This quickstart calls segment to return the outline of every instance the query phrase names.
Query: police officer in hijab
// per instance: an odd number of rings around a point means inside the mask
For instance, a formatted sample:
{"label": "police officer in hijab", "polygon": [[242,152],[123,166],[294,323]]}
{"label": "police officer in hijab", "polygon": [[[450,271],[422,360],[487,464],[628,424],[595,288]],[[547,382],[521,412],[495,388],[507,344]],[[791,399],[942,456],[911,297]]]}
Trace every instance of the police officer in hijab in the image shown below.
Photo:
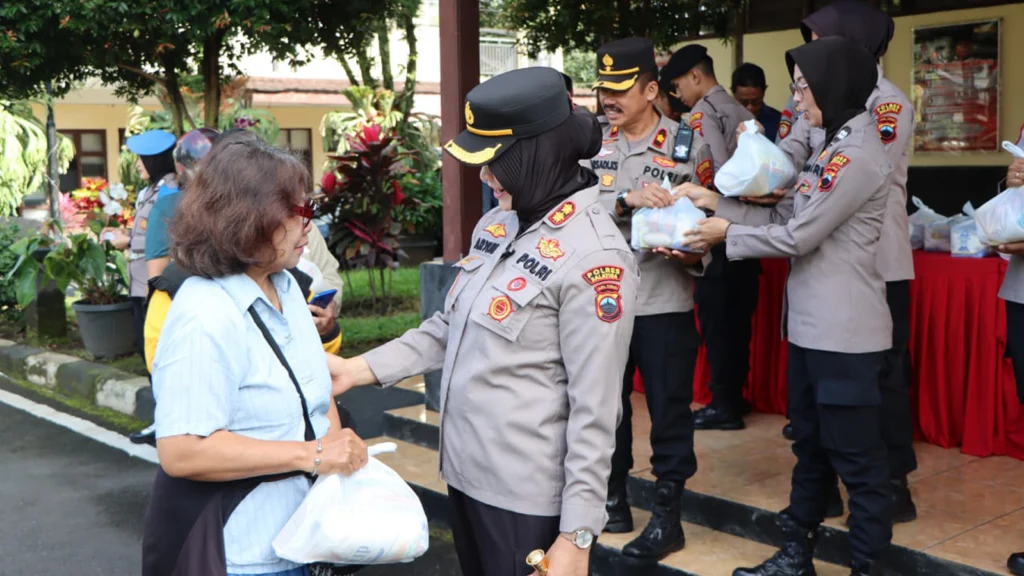
{"label": "police officer in hijab", "polygon": [[464,110],[467,129],[443,148],[462,163],[481,167],[481,176],[495,191],[500,206],[486,214],[474,229],[469,255],[456,264],[460,271],[447,296],[444,309],[398,339],[352,360],[331,359],[336,395],[358,384],[390,385],[412,375],[444,369],[441,385],[441,477],[447,482],[454,513],[454,539],[464,575],[517,576],[532,573],[525,559],[534,548],[544,552],[551,575],[587,575],[591,546],[606,524],[605,502],[617,421],[621,415],[620,392],[633,324],[638,274],[632,253],[601,201],[597,175],[579,162],[595,155],[601,147],[601,129],[594,115],[580,107],[572,111],[562,76],[551,68],[518,69],[495,77],[470,90]]}
{"label": "police officer in hijab", "polygon": [[797,104],[811,126],[824,128],[825,138],[786,196],[774,208],[736,201],[689,184],[680,188],[700,207],[716,213],[690,235],[697,248],[723,243],[729,259],[789,257],[792,263],[786,293],[789,352],[789,411],[796,437],[793,450],[798,460],[793,472],[790,505],[780,517],[787,544],[770,559],[756,567],[735,569],[734,576],[809,576],[815,573],[812,561],[818,526],[824,519],[835,470],[850,492],[852,576],[884,575],[883,558],[891,540],[891,488],[881,427],[882,410],[879,376],[886,352],[892,345],[892,322],[876,258],[888,202],[891,165],[874,116],[864,105],[878,82],[874,57],[846,39],[834,37],[815,41],[786,52]]}
{"label": "police officer in hijab", "polygon": [[[891,82],[884,78],[878,66],[878,81],[865,106],[875,117],[877,129],[893,168],[889,183],[890,195],[876,261],[886,285],[887,302],[893,319],[893,347],[886,353],[880,376],[883,409],[882,434],[887,446],[888,462],[893,491],[893,523],[912,522],[917,515],[908,485],[907,476],[918,467],[913,444],[913,430],[910,391],[911,370],[909,353],[910,323],[909,318],[910,298],[909,281],[914,278],[913,256],[908,233],[907,194],[906,187],[915,114],[909,98]],[[895,28],[893,19],[881,10],[859,0],[838,0],[811,14],[801,24],[806,43],[820,37],[841,36],[859,46],[879,60],[886,52]],[[811,154],[821,146],[825,137],[822,128],[812,128],[806,118],[795,121],[790,135],[780,143],[780,148],[789,155],[795,166],[803,166],[812,159]],[[836,489],[833,514],[842,515],[842,505]]]}

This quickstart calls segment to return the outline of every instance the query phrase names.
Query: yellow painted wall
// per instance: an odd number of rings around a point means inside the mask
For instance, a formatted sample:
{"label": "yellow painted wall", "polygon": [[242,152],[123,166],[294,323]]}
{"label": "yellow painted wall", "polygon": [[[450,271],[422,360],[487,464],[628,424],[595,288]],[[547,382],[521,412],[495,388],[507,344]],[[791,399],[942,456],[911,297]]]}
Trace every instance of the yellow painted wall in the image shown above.
{"label": "yellow painted wall", "polygon": [[[896,18],[896,32],[882,63],[885,76],[906,93],[910,93],[912,58],[913,28],[1001,18],[1001,63],[1000,141],[1015,138],[1024,122],[1024,63],[1024,2],[1012,5],[945,12]],[[804,42],[798,29],[758,34],[749,34],[744,37],[744,56],[746,61],[753,62],[765,69],[769,88],[766,100],[772,106],[781,109],[786,102],[790,80],[784,57],[785,51]],[[915,166],[981,166],[1006,165],[1010,158],[1005,152],[980,152],[959,155],[939,154],[914,154],[910,163]],[[716,40],[701,42],[720,52],[712,53],[720,82],[728,87],[732,67],[731,48]]]}
{"label": "yellow painted wall", "polygon": [[312,145],[313,149],[312,174],[314,184],[318,184],[322,175],[326,156],[323,150],[323,142],[320,133],[320,125],[323,118],[326,114],[341,107],[333,106],[297,106],[283,107],[271,107],[265,108],[274,114],[281,129],[307,128],[312,130]]}

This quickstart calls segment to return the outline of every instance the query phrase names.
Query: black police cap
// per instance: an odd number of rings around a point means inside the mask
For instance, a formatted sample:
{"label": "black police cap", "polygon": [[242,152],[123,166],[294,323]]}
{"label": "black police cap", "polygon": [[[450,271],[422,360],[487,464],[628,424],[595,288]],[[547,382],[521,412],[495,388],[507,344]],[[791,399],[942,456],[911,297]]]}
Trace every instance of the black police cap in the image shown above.
{"label": "black police cap", "polygon": [[662,69],[660,73],[661,78],[666,80],[670,83],[675,79],[688,73],[704,59],[711,59],[707,52],[707,48],[698,44],[692,44],[683,47],[676,51],[671,57],[669,61]]}
{"label": "black police cap", "polygon": [[657,68],[653,43],[645,38],[626,38],[608,43],[600,47],[597,52],[597,66],[598,78],[592,87],[620,91],[627,90],[635,84],[639,75],[646,72],[657,73]]}
{"label": "black police cap", "polygon": [[473,88],[467,95],[464,111],[467,128],[454,139],[445,144],[444,149],[459,161],[471,165],[483,165],[491,162],[511,146],[516,140],[539,135],[561,124],[572,114],[563,74],[550,67],[532,67],[510,71],[494,77]]}

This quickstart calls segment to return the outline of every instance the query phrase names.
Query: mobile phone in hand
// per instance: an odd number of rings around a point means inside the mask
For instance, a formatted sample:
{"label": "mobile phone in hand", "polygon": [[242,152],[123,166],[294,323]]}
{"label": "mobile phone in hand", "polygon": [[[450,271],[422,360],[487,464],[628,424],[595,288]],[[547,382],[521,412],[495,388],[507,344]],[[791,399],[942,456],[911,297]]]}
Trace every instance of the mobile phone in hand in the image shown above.
{"label": "mobile phone in hand", "polygon": [[327,308],[339,290],[335,289],[328,289],[315,295],[310,302],[311,305],[323,308]]}

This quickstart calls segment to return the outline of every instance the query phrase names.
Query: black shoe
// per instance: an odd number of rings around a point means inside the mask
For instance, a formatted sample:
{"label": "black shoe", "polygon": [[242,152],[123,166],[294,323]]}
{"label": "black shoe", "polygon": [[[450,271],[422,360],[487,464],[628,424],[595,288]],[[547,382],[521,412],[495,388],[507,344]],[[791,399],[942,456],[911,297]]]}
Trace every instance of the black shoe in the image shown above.
{"label": "black shoe", "polygon": [[884,566],[882,562],[878,561],[853,561],[851,569],[851,576],[885,576]]}
{"label": "black shoe", "polygon": [[700,430],[740,430],[746,428],[743,419],[735,413],[717,408],[709,406],[698,410],[694,414],[694,428]]}
{"label": "black shoe", "polygon": [[610,533],[627,533],[633,531],[634,527],[630,506],[628,502],[626,487],[625,483],[619,484],[617,482],[615,486],[610,486],[606,506],[606,510],[609,517],[604,531]]}
{"label": "black shoe", "polygon": [[151,425],[140,431],[129,434],[130,441],[135,444],[147,444],[155,447],[156,443],[155,430],[155,425]]}
{"label": "black shoe", "polygon": [[738,404],[738,413],[740,417],[744,417],[752,413],[753,408],[751,403],[745,399],[741,398]]}
{"label": "black shoe", "polygon": [[817,539],[817,531],[799,526],[786,514],[781,514],[779,524],[786,537],[786,544],[768,560],[758,566],[750,568],[738,568],[733,571],[733,576],[816,576],[813,560],[814,547]]}
{"label": "black shoe", "polygon": [[685,537],[681,522],[681,500],[684,483],[662,480],[656,482],[653,510],[650,521],[641,534],[623,548],[622,555],[636,559],[657,561],[671,553],[683,549],[685,545]]}
{"label": "black shoe", "polygon": [[1024,552],[1012,554],[1008,559],[1007,566],[1010,572],[1016,576],[1024,576]]}
{"label": "black shoe", "polygon": [[916,520],[917,516],[917,512],[908,484],[907,479],[905,478],[891,480],[891,484],[893,493],[892,500],[892,521],[894,524],[899,523],[907,523]]}
{"label": "black shoe", "polygon": [[791,423],[787,421],[787,423],[782,430],[782,436],[791,442],[795,440],[795,434]]}
{"label": "black shoe", "polygon": [[838,485],[836,485],[830,495],[828,504],[826,508],[825,517],[828,518],[838,518],[843,516],[844,512],[844,505]]}

